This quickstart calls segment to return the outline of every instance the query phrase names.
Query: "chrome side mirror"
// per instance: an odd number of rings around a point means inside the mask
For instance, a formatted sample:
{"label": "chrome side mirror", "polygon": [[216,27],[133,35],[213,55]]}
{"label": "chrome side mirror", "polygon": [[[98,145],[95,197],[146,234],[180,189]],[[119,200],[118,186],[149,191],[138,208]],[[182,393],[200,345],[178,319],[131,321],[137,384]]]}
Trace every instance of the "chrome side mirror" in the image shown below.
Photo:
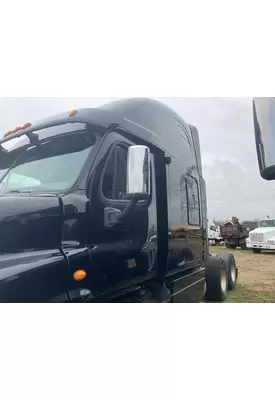
{"label": "chrome side mirror", "polygon": [[150,194],[151,167],[150,162],[150,151],[148,147],[139,145],[129,146],[128,152],[127,167],[127,192],[126,194],[127,198],[141,200],[145,200],[149,198]]}

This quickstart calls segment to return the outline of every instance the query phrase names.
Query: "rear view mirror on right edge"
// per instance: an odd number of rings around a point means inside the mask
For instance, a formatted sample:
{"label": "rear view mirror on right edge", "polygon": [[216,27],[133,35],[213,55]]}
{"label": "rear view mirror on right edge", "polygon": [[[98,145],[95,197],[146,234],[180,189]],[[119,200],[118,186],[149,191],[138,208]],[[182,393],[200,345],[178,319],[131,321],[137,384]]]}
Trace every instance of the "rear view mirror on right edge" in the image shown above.
{"label": "rear view mirror on right edge", "polygon": [[256,145],[257,154],[259,166],[260,173],[262,177],[266,180],[275,180],[275,98],[271,97],[267,97],[265,98],[253,98],[253,113],[254,129]]}

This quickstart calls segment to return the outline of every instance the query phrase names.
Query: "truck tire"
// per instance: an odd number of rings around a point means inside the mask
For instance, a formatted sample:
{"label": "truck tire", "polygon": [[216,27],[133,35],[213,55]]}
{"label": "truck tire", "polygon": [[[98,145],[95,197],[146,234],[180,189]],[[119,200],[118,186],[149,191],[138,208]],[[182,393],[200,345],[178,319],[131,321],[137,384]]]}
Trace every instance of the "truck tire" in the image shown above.
{"label": "truck tire", "polygon": [[218,253],[217,256],[218,257],[222,258],[225,263],[227,269],[228,285],[228,290],[231,290],[236,286],[238,273],[236,265],[235,259],[232,253],[222,252],[223,253]]}
{"label": "truck tire", "polygon": [[252,249],[253,253],[261,253],[261,249],[253,248]]}
{"label": "truck tire", "polygon": [[206,278],[206,299],[210,301],[223,301],[226,299],[228,288],[228,281],[226,264],[222,258],[216,256],[209,259],[206,265],[206,272],[205,270]]}
{"label": "truck tire", "polygon": [[228,243],[226,243],[226,248],[231,249],[236,249],[237,246],[236,245],[232,245]]}

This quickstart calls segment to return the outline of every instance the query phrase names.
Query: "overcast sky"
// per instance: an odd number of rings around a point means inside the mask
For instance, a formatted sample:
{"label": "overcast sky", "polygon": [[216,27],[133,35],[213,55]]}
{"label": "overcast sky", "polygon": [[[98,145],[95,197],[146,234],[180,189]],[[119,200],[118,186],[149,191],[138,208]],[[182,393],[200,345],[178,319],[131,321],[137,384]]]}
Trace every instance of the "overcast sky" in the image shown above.
{"label": "overcast sky", "polygon": [[[159,98],[158,100],[163,102],[172,108],[184,119],[198,128],[200,135],[201,146],[204,169],[204,174],[207,184],[208,206],[208,218],[227,218],[235,215],[241,219],[260,218],[270,215],[275,216],[275,183],[264,181],[259,174],[254,141],[252,119],[252,99],[248,98]],[[8,130],[29,121],[34,121],[52,114],[80,107],[94,107],[113,100],[113,98],[6,98],[0,98],[0,132],[4,133]]]}

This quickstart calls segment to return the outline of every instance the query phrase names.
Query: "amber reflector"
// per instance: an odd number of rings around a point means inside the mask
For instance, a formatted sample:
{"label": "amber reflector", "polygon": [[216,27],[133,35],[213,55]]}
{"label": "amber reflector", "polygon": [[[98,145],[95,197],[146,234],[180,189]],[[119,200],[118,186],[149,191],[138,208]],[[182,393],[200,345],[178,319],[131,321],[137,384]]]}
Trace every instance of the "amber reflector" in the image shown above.
{"label": "amber reflector", "polygon": [[13,133],[13,131],[12,132],[11,130],[7,132],[2,136],[6,137]]}
{"label": "amber reflector", "polygon": [[21,130],[23,128],[21,127],[17,127],[11,132],[14,133],[15,133]]}
{"label": "amber reflector", "polygon": [[69,113],[69,117],[72,117],[76,115],[77,114],[77,110],[73,110]]}
{"label": "amber reflector", "polygon": [[75,271],[73,275],[73,279],[76,281],[81,281],[86,278],[87,275],[85,271],[83,270],[79,270]]}
{"label": "amber reflector", "polygon": [[26,129],[32,126],[32,124],[28,122],[29,123],[25,123],[22,127],[22,130]]}

